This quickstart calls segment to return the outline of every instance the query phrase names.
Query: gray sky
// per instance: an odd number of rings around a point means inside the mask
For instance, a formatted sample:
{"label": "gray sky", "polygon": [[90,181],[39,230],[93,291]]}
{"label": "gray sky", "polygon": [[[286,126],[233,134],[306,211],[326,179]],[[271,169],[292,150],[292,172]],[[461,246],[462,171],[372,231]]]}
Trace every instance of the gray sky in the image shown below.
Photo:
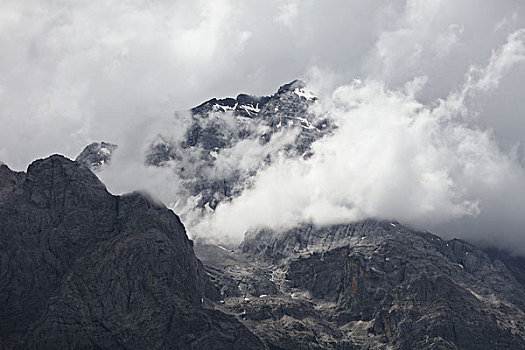
{"label": "gray sky", "polygon": [[[448,160],[430,164],[435,176],[445,170],[444,182],[451,181],[453,190],[434,193],[437,197],[428,196],[428,187],[420,187],[421,196],[411,199],[433,198],[428,205],[437,210],[422,213],[414,208],[401,212],[395,211],[395,200],[383,207],[370,198],[359,203],[365,214],[400,216],[412,224],[427,223],[436,230],[470,237],[484,228],[483,239],[498,240],[491,233],[504,223],[509,229],[507,245],[522,241],[523,221],[514,219],[525,207],[518,197],[524,190],[522,145],[525,141],[524,93],[525,89],[524,34],[518,31],[525,26],[525,2],[520,0],[411,0],[403,1],[299,0],[121,1],[77,1],[3,0],[0,5],[0,159],[14,169],[24,170],[33,159],[55,153],[75,157],[85,145],[95,140],[103,140],[119,144],[131,155],[143,150],[145,137],[171,118],[174,111],[190,108],[212,97],[234,96],[238,93],[271,94],[279,86],[298,77],[308,81],[319,96],[326,97],[324,108],[345,106],[359,94],[375,101],[375,97],[399,93],[408,81],[423,81],[415,96],[404,95],[392,106],[394,115],[404,115],[405,107],[417,102],[431,114],[442,100],[451,102],[469,84],[468,79],[478,80],[460,103],[469,111],[461,118],[460,128],[447,128],[444,124],[434,131],[446,140],[441,156],[449,154]],[[457,133],[461,129],[471,136],[477,150],[459,158]],[[343,135],[318,148],[350,147]],[[454,162],[462,169],[471,166],[480,171],[473,179],[450,165]],[[375,120],[378,134],[386,131],[383,126],[399,122],[379,117]],[[513,175],[509,178],[478,164],[479,159]],[[511,185],[490,187],[485,180],[492,178]],[[406,129],[407,137],[422,138],[411,129]],[[347,194],[355,195],[367,189],[364,185]],[[287,167],[314,167],[310,164],[286,164]],[[422,149],[437,144],[414,143]],[[428,221],[436,213],[443,216],[441,220]],[[338,118],[346,118],[334,111],[324,109]],[[361,114],[347,116],[357,123]],[[378,179],[386,179],[387,173],[377,172]],[[421,152],[420,157],[432,157],[432,153]],[[355,85],[354,79],[360,77],[363,85]],[[267,172],[260,181],[271,181]],[[482,214],[470,205],[477,202]],[[428,167],[413,174],[427,174]],[[399,142],[388,145],[398,151]],[[449,112],[445,113],[451,118],[459,112]],[[501,210],[503,202],[510,210]],[[332,159],[337,165],[344,160]],[[438,209],[448,204],[447,210]]]}
{"label": "gray sky", "polygon": [[[133,128],[151,118],[165,117],[175,110],[188,108],[214,96],[234,95],[242,91],[257,94],[271,93],[280,85],[298,77],[309,78],[315,71],[332,77],[326,88],[348,83],[357,76],[373,76],[384,80],[390,85],[401,84],[417,75],[430,76],[424,96],[442,96],[463,80],[466,69],[473,63],[483,64],[494,49],[505,41],[508,33],[525,25],[525,2],[517,0],[455,1],[380,1],[317,1],[313,0],[233,1],[75,1],[3,0],[0,7],[0,158],[14,168],[24,169],[31,160],[57,151],[73,157],[90,141],[104,139],[122,144]],[[523,140],[524,120],[515,106],[520,100],[525,71],[520,66],[505,80],[497,93],[484,100],[480,107],[491,114],[480,118],[482,122],[497,129],[508,142]]]}

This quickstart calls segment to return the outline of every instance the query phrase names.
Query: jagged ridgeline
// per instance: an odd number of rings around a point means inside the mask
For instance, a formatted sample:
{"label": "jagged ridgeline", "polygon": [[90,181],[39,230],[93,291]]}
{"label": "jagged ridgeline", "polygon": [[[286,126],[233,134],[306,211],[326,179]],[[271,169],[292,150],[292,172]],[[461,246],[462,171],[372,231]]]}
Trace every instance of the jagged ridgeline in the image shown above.
{"label": "jagged ridgeline", "polygon": [[492,250],[487,252],[460,240],[447,241],[429,233],[411,230],[397,223],[373,220],[321,228],[305,225],[282,233],[261,229],[249,233],[238,248],[197,244],[195,248],[204,265],[195,257],[193,243],[189,240],[179,219],[173,212],[138,193],[113,196],[89,169],[60,155],[33,162],[25,173],[12,171],[5,165],[0,165],[0,298],[0,343],[3,348],[93,348],[256,349],[522,349],[525,345],[525,260]]}
{"label": "jagged ridgeline", "polygon": [[204,307],[204,303],[219,299],[220,295],[194,254],[192,242],[187,238],[183,225],[174,213],[138,193],[114,197],[89,169],[61,156],[52,156],[32,163],[26,173],[11,171],[5,164],[0,166],[0,348],[63,349],[67,348],[142,349],[199,349],[262,348],[262,342],[232,316]]}
{"label": "jagged ridgeline", "polygon": [[[370,220],[321,228],[306,224],[284,232],[261,229],[248,233],[236,254],[229,253],[229,259],[236,258],[246,270],[258,268],[248,274],[257,278],[247,279],[236,265],[225,258],[218,262],[210,259],[206,246],[196,248],[225,295],[235,290],[231,285],[237,283],[248,300],[243,303],[244,317],[257,335],[272,334],[271,339],[277,346],[313,334],[320,348],[341,348],[345,344],[351,344],[356,348],[377,349],[522,349],[525,345],[525,286],[523,278],[525,270],[525,259],[490,250],[486,252],[462,240],[444,240],[430,233],[412,230],[396,222]],[[286,310],[287,324],[296,331],[297,339],[289,332],[279,332],[283,319],[277,321],[267,309]],[[240,313],[235,298],[228,297],[225,304],[232,310]],[[266,278],[277,286],[278,292],[274,293]],[[309,347],[309,341],[303,339],[300,347]]]}

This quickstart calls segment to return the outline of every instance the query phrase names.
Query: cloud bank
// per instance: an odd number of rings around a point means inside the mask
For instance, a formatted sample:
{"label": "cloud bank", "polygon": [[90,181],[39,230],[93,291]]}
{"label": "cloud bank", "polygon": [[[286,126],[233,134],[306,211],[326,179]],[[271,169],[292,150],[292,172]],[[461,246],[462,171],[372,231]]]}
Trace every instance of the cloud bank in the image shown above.
{"label": "cloud bank", "polygon": [[[525,131],[523,107],[525,3],[519,0],[464,0],[329,1],[309,0],[236,1],[232,0],[195,1],[131,0],[121,2],[5,0],[0,3],[0,161],[15,169],[24,169],[33,159],[57,152],[74,158],[90,141],[103,140],[119,144],[113,167],[101,176],[111,190],[118,193],[140,188],[148,190],[167,203],[176,203],[181,197],[180,181],[169,166],[163,169],[143,168],[144,151],[159,130],[169,130],[173,139],[183,134],[184,118],[172,112],[190,108],[211,97],[234,96],[239,92],[269,94],[282,84],[300,77],[321,97],[314,113],[335,120],[340,131],[314,145],[315,156],[308,160],[282,159],[256,176],[253,189],[218,210],[193,230],[239,240],[244,229],[261,223],[287,226],[305,219],[324,224],[371,216],[391,217],[441,233],[492,242],[524,251],[523,203],[525,182],[523,175]],[[222,173],[233,167],[259,169],[258,156],[266,152],[249,143],[221,155]]]}
{"label": "cloud bank", "polygon": [[[283,83],[298,78],[306,78],[316,69],[333,74],[331,88],[348,83],[356,77],[370,77],[386,82],[391,89],[419,75],[429,76],[429,82],[424,93],[431,98],[442,96],[460,83],[464,72],[471,63],[481,64],[490,56],[491,50],[503,43],[508,33],[524,26],[524,3],[517,0],[487,0],[480,6],[477,0],[456,1],[444,0],[428,2],[412,0],[391,2],[334,0],[329,3],[313,0],[299,2],[278,0],[268,2],[223,0],[217,1],[124,1],[118,2],[6,0],[0,3],[0,127],[0,158],[14,168],[23,169],[35,158],[58,152],[74,157],[88,142],[103,139],[122,144],[136,135],[131,131],[150,121],[171,115],[174,110],[185,110],[212,96],[234,95],[240,91],[266,95]],[[520,133],[525,127],[518,115],[500,100],[488,105],[493,110],[504,107],[503,113],[512,115],[512,123],[486,116],[487,126],[496,128],[503,138],[523,138],[512,124],[520,123]],[[520,99],[515,90],[521,86],[524,75],[523,71],[507,81],[500,95]]]}
{"label": "cloud bank", "polygon": [[[509,35],[507,43],[493,52],[485,67],[472,66],[466,75],[464,84],[444,98],[425,104],[419,102],[416,96],[423,88],[428,78],[419,76],[400,89],[388,89],[383,82],[370,79],[339,87],[331,96],[321,100],[314,113],[333,119],[338,127],[335,133],[314,143],[312,148],[314,155],[310,158],[282,159],[256,175],[254,187],[229,203],[221,203],[210,217],[195,228],[196,232],[218,232],[222,238],[229,235],[232,240],[241,240],[245,231],[263,226],[275,229],[287,229],[307,221],[321,226],[373,217],[394,219],[423,228],[434,227],[443,234],[447,224],[461,218],[473,218],[491,223],[474,231],[467,225],[462,226],[463,234],[472,239],[483,240],[493,236],[496,230],[505,231],[507,248],[515,247],[522,242],[525,221],[519,213],[525,209],[525,172],[516,152],[502,152],[492,132],[471,126],[474,117],[470,111],[471,103],[497,88],[505,74],[525,59],[525,30],[519,30]],[[502,222],[495,218],[508,216],[512,222]]]}

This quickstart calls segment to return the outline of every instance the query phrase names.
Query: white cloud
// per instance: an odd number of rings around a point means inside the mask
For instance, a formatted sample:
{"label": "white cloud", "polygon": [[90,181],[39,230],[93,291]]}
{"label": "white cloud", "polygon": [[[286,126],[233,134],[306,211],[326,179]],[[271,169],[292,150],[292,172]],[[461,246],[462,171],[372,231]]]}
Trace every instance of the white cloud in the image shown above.
{"label": "white cloud", "polygon": [[277,15],[275,18],[275,22],[289,27],[293,26],[294,21],[298,15],[300,2],[297,0],[279,0],[278,11]]}
{"label": "white cloud", "polygon": [[[263,226],[279,229],[290,228],[302,222],[311,222],[321,225],[352,221],[370,217],[392,218],[421,228],[436,227],[466,217],[492,217],[499,211],[492,206],[501,199],[499,193],[511,194],[511,187],[516,190],[508,199],[517,208],[525,208],[525,187],[515,188],[517,183],[525,183],[525,171],[512,154],[506,154],[499,147],[492,132],[468,125],[470,118],[463,119],[470,105],[465,96],[472,97],[495,89],[506,71],[520,61],[522,39],[519,31],[510,35],[507,43],[494,52],[485,68],[471,68],[479,73],[475,79],[470,75],[462,88],[440,101],[423,104],[414,97],[425,82],[425,78],[419,78],[400,89],[388,89],[383,82],[375,80],[356,80],[352,84],[339,87],[316,108],[316,113],[332,118],[338,126],[337,132],[312,144],[314,155],[308,159],[282,159],[261,172],[255,177],[254,186],[230,203],[221,203],[214,213],[192,230],[195,234],[216,235],[222,239],[240,241],[247,230]],[[511,230],[505,238],[508,248],[520,242],[522,238]],[[471,232],[466,225],[462,230],[465,236],[483,237],[488,231]],[[525,225],[525,221],[519,215],[513,220]]]}
{"label": "white cloud", "polygon": [[395,13],[397,24],[394,29],[386,30],[380,34],[375,44],[374,53],[377,59],[367,63],[371,69],[384,78],[408,73],[413,74],[412,69],[417,68],[426,60],[432,57],[442,58],[450,54],[452,49],[460,40],[464,29],[460,24],[450,22],[454,19],[447,15],[446,9],[450,6],[450,2],[444,0],[436,1],[407,0],[403,13]]}
{"label": "white cloud", "polygon": [[[515,159],[522,157],[516,143],[525,144],[525,122],[522,105],[525,76],[523,65],[523,28],[525,24],[525,2],[518,0],[436,0],[355,1],[341,0],[276,1],[271,3],[251,0],[150,1],[138,0],[117,2],[8,0],[0,1],[0,159],[15,169],[24,169],[31,160],[57,152],[74,158],[88,142],[104,140],[120,144],[114,174],[103,178],[117,192],[145,186],[167,203],[177,201],[178,179],[171,173],[142,169],[144,147],[160,130],[177,129],[170,122],[173,111],[190,108],[212,97],[233,96],[240,92],[270,94],[282,83],[307,76],[323,101],[321,113],[329,113],[341,126],[341,134],[316,145],[319,155],[308,161],[282,160],[256,179],[268,185],[268,193],[248,192],[243,197],[255,211],[277,195],[284,203],[274,203],[258,218],[235,205],[214,219],[239,223],[238,231],[261,220],[289,222],[307,217],[320,223],[367,215],[395,215],[413,222],[431,222],[461,216],[447,227],[454,234],[489,238],[488,230],[498,230],[496,223],[505,222],[507,242],[518,242],[523,207],[519,197],[524,179]],[[249,154],[234,148],[222,161],[225,166],[253,167],[262,151],[248,142]],[[326,180],[316,184],[319,178],[331,179],[345,191],[333,197],[334,187]],[[283,189],[288,171],[302,178]],[[341,167],[341,172],[323,171],[322,164]],[[401,207],[391,204],[406,193],[410,194]],[[343,144],[348,154],[336,155],[332,149]],[[361,168],[370,177],[359,181]],[[244,220],[236,222],[232,213],[237,212]],[[358,76],[363,82],[349,84]],[[163,189],[167,182],[173,191]]]}
{"label": "white cloud", "polygon": [[482,77],[475,82],[475,87],[483,91],[488,91],[498,87],[501,80],[504,74],[517,63],[521,62],[525,60],[525,29],[521,29],[514,32],[509,35],[507,43],[497,51],[493,52],[488,66],[484,70],[475,69],[469,73],[477,73]]}
{"label": "white cloud", "polygon": [[435,39],[433,50],[437,57],[441,58],[448,55],[451,51],[454,45],[455,45],[459,42],[464,29],[462,26],[455,24],[450,24],[448,27],[446,32],[437,36],[436,41]]}

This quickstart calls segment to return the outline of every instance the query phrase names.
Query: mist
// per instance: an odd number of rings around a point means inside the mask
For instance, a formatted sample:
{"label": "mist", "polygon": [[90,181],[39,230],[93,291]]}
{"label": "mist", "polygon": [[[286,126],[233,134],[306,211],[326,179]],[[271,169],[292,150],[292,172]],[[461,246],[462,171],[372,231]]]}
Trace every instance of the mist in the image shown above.
{"label": "mist", "polygon": [[[517,0],[459,1],[341,1],[292,0],[254,1],[126,1],[115,3],[5,0],[0,7],[0,161],[22,171],[33,160],[57,152],[73,158],[90,142],[103,140],[120,145],[109,168],[98,175],[115,194],[144,189],[187,218],[188,234],[220,241],[239,242],[247,229],[262,226],[285,229],[306,221],[324,225],[375,217],[395,220],[448,237],[459,237],[525,254],[525,186],[524,165],[525,119],[523,114],[525,2]],[[160,133],[176,141],[183,135],[189,119],[184,111],[212,97],[234,96],[240,92],[261,95],[272,94],[278,86],[297,78],[304,79],[319,98],[311,113],[331,120],[339,127],[335,133],[313,144],[314,155],[308,159],[279,158],[278,148],[291,140],[293,133],[276,139],[270,151],[251,140],[220,154],[213,176],[220,177],[236,168],[248,172],[261,169],[240,196],[218,206],[213,213],[194,212],[172,162],[159,169],[144,166],[145,151]],[[278,159],[268,167],[261,160],[269,151]]]}
{"label": "mist", "polygon": [[[520,214],[525,208],[525,172],[521,164],[516,147],[506,152],[501,149],[492,131],[478,128],[472,123],[476,116],[469,110],[473,102],[497,89],[504,74],[525,60],[525,31],[520,30],[509,35],[507,43],[494,51],[485,67],[471,66],[466,74],[464,83],[443,98],[424,104],[416,98],[427,82],[427,77],[418,77],[398,89],[388,89],[383,82],[371,79],[354,81],[350,85],[340,86],[331,95],[320,99],[313,112],[332,119],[338,127],[334,134],[320,139],[311,146],[314,154],[311,158],[282,159],[257,174],[254,186],[229,203],[221,203],[212,215],[195,228],[196,232],[217,232],[220,236],[239,241],[247,230],[265,227],[279,230],[287,229],[306,222],[320,226],[353,221],[372,217],[396,220],[422,229],[431,228],[446,236],[448,227],[453,226],[456,220],[461,219],[463,223],[453,234],[460,232],[463,238],[482,241],[496,234],[501,244],[513,249],[522,243],[525,221]],[[484,225],[467,223],[469,217]]]}

